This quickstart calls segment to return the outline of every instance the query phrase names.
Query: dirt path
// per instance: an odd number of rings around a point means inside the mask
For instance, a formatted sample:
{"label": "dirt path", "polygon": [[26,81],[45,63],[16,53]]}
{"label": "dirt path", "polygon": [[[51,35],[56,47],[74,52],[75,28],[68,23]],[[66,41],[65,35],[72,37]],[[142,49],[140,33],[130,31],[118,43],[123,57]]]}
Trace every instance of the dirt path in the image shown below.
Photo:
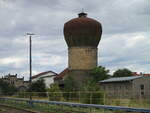
{"label": "dirt path", "polygon": [[[18,109],[11,107],[3,105],[0,105],[0,113],[36,113],[34,112],[33,112],[25,110]],[[37,111],[37,113],[38,113],[38,112]]]}

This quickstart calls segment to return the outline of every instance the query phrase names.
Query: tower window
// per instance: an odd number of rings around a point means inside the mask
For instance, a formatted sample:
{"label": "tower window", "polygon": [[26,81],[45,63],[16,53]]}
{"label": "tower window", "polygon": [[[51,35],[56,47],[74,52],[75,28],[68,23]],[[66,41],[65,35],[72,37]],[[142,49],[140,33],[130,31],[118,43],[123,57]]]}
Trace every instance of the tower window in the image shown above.
{"label": "tower window", "polygon": [[144,85],[142,83],[140,86],[141,90],[144,90]]}

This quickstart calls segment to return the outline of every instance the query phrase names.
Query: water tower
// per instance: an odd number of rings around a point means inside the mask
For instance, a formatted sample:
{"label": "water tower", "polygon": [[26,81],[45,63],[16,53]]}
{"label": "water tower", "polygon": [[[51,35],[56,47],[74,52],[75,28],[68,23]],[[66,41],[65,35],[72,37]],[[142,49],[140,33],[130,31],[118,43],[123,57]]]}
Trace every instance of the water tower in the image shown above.
{"label": "water tower", "polygon": [[82,82],[85,78],[87,76],[88,76],[91,70],[92,69],[97,66],[98,58],[97,59],[98,49],[97,47],[100,41],[102,32],[102,28],[101,24],[97,21],[91,18],[88,18],[86,13],[83,12],[78,14],[78,18],[76,18],[72,19],[64,24],[64,34],[65,40],[68,46],[68,65],[69,73],[68,75],[73,77],[76,81],[78,81]]}

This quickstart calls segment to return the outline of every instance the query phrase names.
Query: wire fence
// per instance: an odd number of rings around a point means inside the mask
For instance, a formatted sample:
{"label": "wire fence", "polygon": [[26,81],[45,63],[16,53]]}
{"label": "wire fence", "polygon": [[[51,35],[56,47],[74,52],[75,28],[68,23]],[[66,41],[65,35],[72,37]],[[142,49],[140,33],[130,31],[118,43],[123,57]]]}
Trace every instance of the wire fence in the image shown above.
{"label": "wire fence", "polygon": [[139,98],[111,98],[104,93],[98,91],[94,92],[86,91],[87,92],[77,91],[75,92],[31,92],[19,92],[13,95],[14,96],[9,96],[9,94],[5,95],[1,95],[1,97],[7,97],[22,98],[27,99],[31,96],[33,100],[45,100],[50,101],[67,102],[79,103],[88,104],[99,104],[104,105],[121,106],[129,107],[142,108],[150,108],[150,97],[149,99]]}
{"label": "wire fence", "polygon": [[17,107],[26,109],[30,109],[38,111],[44,113],[129,113],[127,112],[136,113],[150,113],[150,109],[134,108],[129,107],[111,106],[106,105],[88,104],[75,103],[67,102],[50,101],[40,100],[31,100],[27,99],[13,98],[0,97],[0,103],[1,103]]}

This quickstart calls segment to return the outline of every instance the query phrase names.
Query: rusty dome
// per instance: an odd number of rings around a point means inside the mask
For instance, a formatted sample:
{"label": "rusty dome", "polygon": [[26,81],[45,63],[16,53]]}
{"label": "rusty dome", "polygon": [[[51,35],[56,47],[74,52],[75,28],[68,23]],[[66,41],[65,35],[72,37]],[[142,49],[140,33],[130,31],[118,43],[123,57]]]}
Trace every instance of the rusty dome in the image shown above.
{"label": "rusty dome", "polygon": [[86,13],[83,12],[78,14],[80,16],[77,18],[75,18],[69,21],[64,24],[64,33],[65,39],[67,43],[68,46],[71,47],[78,47],[83,46],[81,47],[88,46],[97,47],[101,38],[102,30],[101,24],[97,21],[93,19],[89,18],[88,18]]}

